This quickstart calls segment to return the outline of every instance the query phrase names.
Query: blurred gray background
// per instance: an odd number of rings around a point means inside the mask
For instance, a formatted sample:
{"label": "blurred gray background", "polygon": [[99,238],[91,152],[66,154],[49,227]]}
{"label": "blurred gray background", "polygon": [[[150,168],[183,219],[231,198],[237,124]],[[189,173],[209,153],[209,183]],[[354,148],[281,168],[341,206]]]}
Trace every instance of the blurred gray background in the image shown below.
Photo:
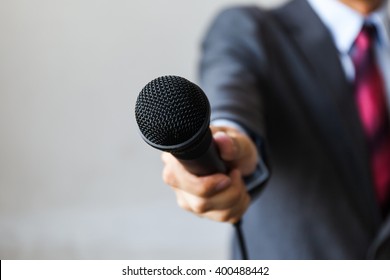
{"label": "blurred gray background", "polygon": [[157,76],[175,74],[196,81],[197,64],[201,38],[214,15],[223,7],[234,4],[253,3],[269,6],[282,2],[274,0],[235,1],[225,0],[203,1],[168,0],[162,1],[136,0],[0,0],[0,255],[0,259],[227,259],[230,226],[201,219],[179,209],[170,188],[164,185],[160,178],[162,167],[159,152],[146,145],[139,137],[133,111],[136,97],[144,85]]}

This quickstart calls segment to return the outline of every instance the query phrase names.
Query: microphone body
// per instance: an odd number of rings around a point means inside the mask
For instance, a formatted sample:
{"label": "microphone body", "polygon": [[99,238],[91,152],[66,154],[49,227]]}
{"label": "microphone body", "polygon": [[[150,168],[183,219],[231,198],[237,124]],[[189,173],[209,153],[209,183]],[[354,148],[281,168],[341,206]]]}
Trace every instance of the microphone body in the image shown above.
{"label": "microphone body", "polygon": [[217,173],[227,173],[227,169],[225,163],[220,159],[217,147],[213,140],[211,132],[209,128],[210,120],[210,107],[209,102],[205,94],[198,86],[183,78],[175,76],[164,76],[155,79],[146,85],[137,98],[136,107],[136,120],[140,130],[141,136],[147,144],[155,148],[170,153],[178,159],[181,163],[189,172],[198,176],[202,176]]}

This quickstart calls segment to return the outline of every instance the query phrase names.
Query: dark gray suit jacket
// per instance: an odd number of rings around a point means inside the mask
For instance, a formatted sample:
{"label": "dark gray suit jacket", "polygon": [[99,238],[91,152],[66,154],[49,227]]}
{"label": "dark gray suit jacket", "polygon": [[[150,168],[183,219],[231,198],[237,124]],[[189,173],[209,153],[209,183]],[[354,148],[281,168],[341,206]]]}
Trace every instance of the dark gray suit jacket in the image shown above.
{"label": "dark gray suit jacket", "polygon": [[263,191],[254,201],[242,221],[251,259],[345,259],[390,258],[390,218],[383,218],[375,199],[366,146],[353,96],[353,87],[346,79],[334,44],[328,31],[306,1],[298,0],[271,11],[264,11],[256,7],[238,7],[226,9],[216,17],[205,38],[200,69],[201,84],[211,102],[213,119],[228,119],[240,123],[256,136],[263,139],[271,175]]}

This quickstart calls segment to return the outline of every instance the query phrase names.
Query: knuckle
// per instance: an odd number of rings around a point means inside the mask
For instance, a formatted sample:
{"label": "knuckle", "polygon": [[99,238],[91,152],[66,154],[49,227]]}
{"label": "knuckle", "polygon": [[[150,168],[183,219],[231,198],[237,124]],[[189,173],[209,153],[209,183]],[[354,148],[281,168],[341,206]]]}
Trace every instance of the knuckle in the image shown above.
{"label": "knuckle", "polygon": [[230,223],[233,224],[239,221],[240,219],[240,217],[236,215],[234,215],[230,212],[226,214],[221,217],[222,222],[226,223]]}
{"label": "knuckle", "polygon": [[196,201],[192,204],[192,211],[196,214],[202,214],[206,213],[209,209],[207,201],[202,199],[200,199]]}
{"label": "knuckle", "polygon": [[179,207],[187,211],[191,210],[190,209],[187,203],[183,198],[179,197],[177,197],[177,203]]}
{"label": "knuckle", "polygon": [[211,178],[197,178],[195,179],[197,180],[192,182],[194,187],[193,190],[193,194],[199,197],[206,198],[210,196],[213,192],[215,183],[214,182]]}
{"label": "knuckle", "polygon": [[165,152],[161,153],[161,159],[165,164],[167,162],[169,158],[169,154]]}
{"label": "knuckle", "polygon": [[170,169],[171,168],[165,167],[163,170],[162,174],[162,178],[164,182],[168,185],[173,186],[175,181],[175,178],[173,174]]}
{"label": "knuckle", "polygon": [[237,222],[241,219],[237,217],[234,217],[225,222],[232,224],[238,223]]}
{"label": "knuckle", "polygon": [[194,188],[194,192],[196,196],[203,197],[207,197],[210,193],[210,188],[209,184],[202,183],[200,184]]}
{"label": "knuckle", "polygon": [[239,187],[239,186],[236,185],[229,190],[230,192],[229,200],[231,205],[233,206],[235,204],[240,200],[243,194],[243,192],[246,192],[246,190]]}
{"label": "knuckle", "polygon": [[220,222],[224,222],[224,223],[228,222],[232,219],[231,214],[231,212],[229,211],[222,211],[218,217],[218,221]]}

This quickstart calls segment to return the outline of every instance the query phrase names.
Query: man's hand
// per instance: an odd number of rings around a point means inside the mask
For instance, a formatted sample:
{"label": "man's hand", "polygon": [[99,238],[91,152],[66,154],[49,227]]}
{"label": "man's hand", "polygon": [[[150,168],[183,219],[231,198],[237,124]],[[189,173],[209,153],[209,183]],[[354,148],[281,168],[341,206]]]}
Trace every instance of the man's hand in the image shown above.
{"label": "man's hand", "polygon": [[163,153],[162,158],[164,163],[163,178],[164,182],[172,187],[176,195],[178,204],[180,207],[202,217],[206,217],[213,220],[232,223],[238,222],[250,204],[250,199],[241,176],[249,175],[255,170],[258,159],[258,155],[255,145],[249,137],[233,128],[227,127],[210,127],[212,131],[215,142],[219,150],[221,158],[225,161],[230,170],[230,174],[223,174],[219,173],[200,177],[189,173],[170,153]]}

